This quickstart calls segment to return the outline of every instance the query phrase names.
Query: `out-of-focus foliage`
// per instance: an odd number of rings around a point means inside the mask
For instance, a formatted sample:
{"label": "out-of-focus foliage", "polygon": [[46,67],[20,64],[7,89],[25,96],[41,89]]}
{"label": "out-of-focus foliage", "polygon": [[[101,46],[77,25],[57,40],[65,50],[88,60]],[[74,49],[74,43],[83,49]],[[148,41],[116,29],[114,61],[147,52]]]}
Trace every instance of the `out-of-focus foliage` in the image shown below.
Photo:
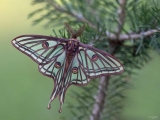
{"label": "out-of-focus foliage", "polygon": [[[87,44],[91,44],[96,47],[112,54],[118,58],[122,63],[125,70],[123,74],[116,76],[111,76],[109,80],[109,84],[104,91],[107,96],[104,100],[103,111],[100,116],[101,120],[112,120],[119,119],[120,114],[123,107],[125,98],[124,91],[130,86],[128,82],[131,78],[132,75],[136,75],[135,69],[140,70],[150,59],[149,51],[152,49],[158,51],[160,54],[160,33],[158,32],[149,35],[143,34],[147,31],[152,30],[159,30],[160,20],[160,9],[158,5],[160,1],[142,0],[127,0],[126,4],[124,8],[124,16],[123,20],[124,24],[121,25],[119,22],[119,11],[118,11],[121,7],[120,0],[102,0],[104,1],[96,0],[68,0],[70,1],[62,0],[57,1],[53,0],[33,0],[33,5],[37,4],[41,4],[43,6],[41,8],[29,14],[29,18],[33,17],[38,14],[41,16],[33,22],[34,25],[44,21],[46,22],[45,27],[52,27],[58,26],[62,27],[64,22],[66,22],[73,26],[77,29],[81,25],[85,24],[86,28],[83,35],[80,38],[81,41]],[[97,80],[93,80],[88,87],[76,88],[81,90],[80,92],[72,91],[71,95],[75,100],[76,104],[68,103],[68,107],[71,111],[74,116],[70,119],[81,120],[88,120],[92,113],[93,107],[95,103],[95,96],[97,93],[98,88],[98,84],[99,84]],[[132,39],[120,40],[120,35],[132,35],[137,34],[142,36]],[[54,32],[55,36],[69,38],[69,37],[62,28],[58,33]],[[116,35],[117,39],[113,39],[106,33],[111,33]],[[122,30],[119,33],[116,32],[117,28]]]}

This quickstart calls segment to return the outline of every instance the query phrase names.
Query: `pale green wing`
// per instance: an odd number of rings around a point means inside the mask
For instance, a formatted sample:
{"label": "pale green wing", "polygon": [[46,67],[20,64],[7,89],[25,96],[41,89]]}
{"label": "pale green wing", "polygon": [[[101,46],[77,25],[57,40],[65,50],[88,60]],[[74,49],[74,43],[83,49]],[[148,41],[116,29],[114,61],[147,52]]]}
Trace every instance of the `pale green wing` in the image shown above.
{"label": "pale green wing", "polygon": [[78,59],[82,69],[85,71],[86,76],[88,76],[90,78],[95,78],[106,75],[117,74],[121,73],[123,71],[123,67],[119,61],[118,59],[117,61],[117,59],[106,52],[103,51],[87,45],[80,43],[81,46],[79,51],[78,52]]}

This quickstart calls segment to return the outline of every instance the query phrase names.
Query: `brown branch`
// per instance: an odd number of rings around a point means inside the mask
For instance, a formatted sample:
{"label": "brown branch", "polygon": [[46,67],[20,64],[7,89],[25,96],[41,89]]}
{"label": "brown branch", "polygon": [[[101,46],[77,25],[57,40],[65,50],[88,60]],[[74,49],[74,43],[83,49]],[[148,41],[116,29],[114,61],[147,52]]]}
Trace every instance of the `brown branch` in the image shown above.
{"label": "brown branch", "polygon": [[153,33],[160,32],[159,30],[153,29],[154,30],[149,30],[144,32],[138,33],[123,34],[120,34],[118,38],[115,34],[114,34],[107,31],[106,30],[106,34],[108,38],[108,40],[117,40],[122,41],[136,39],[144,37],[151,36]]}
{"label": "brown branch", "polygon": [[102,113],[105,102],[106,92],[105,92],[107,88],[106,88],[108,85],[109,80],[109,76],[104,76],[100,78],[100,84],[99,82],[98,92],[95,98],[95,103],[93,108],[92,113],[90,117],[90,120],[100,120],[100,114]]}
{"label": "brown branch", "polygon": [[118,24],[116,32],[117,36],[121,33],[123,25],[124,25],[125,15],[125,6],[127,2],[126,0],[119,0],[120,6],[120,8],[118,10]]}

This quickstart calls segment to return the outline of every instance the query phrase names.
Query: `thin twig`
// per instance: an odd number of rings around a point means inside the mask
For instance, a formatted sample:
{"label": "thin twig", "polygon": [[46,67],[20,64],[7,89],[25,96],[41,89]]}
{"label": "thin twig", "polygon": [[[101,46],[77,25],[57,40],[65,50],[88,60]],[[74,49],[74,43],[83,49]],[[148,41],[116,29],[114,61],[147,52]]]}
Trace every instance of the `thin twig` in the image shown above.
{"label": "thin twig", "polygon": [[119,36],[119,35],[121,32],[124,24],[125,16],[125,6],[127,2],[126,0],[119,0],[120,6],[120,8],[118,10],[118,25],[116,31],[117,36]]}
{"label": "thin twig", "polygon": [[120,34],[118,38],[115,34],[114,34],[107,31],[106,34],[108,38],[108,40],[117,40],[121,41],[130,40],[136,39],[149,36],[152,35],[157,32],[160,32],[159,30],[153,29],[154,30],[149,30],[144,32],[136,33],[124,34]]}

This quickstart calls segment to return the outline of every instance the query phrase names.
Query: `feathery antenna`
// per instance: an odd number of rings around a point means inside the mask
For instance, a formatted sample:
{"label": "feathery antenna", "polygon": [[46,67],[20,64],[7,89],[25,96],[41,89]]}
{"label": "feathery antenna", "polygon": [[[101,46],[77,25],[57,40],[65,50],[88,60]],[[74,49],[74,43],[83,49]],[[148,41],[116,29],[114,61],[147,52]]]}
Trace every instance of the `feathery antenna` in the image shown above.
{"label": "feathery antenna", "polygon": [[72,38],[76,38],[82,34],[85,28],[85,25],[84,25],[78,29],[79,30],[75,32],[69,25],[70,24],[64,23],[65,25],[65,27],[67,31],[71,36]]}

